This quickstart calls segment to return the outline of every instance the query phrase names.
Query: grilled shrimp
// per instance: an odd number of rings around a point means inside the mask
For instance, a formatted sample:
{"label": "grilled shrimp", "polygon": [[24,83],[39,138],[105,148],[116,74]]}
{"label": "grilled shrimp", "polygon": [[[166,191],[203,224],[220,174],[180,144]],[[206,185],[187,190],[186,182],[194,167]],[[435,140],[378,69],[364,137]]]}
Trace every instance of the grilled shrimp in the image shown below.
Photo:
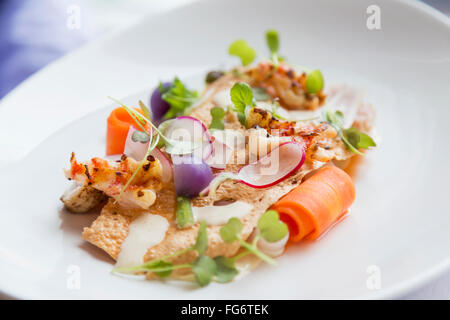
{"label": "grilled shrimp", "polygon": [[306,74],[304,73],[300,74],[287,65],[281,64],[276,68],[271,63],[265,62],[261,62],[255,67],[248,70],[247,74],[250,78],[250,83],[252,87],[263,87],[270,94],[272,98],[279,98],[281,105],[287,109],[294,110],[315,110],[325,103],[326,95],[321,91],[315,94],[310,94],[305,91]]}
{"label": "grilled shrimp", "polygon": [[74,180],[82,185],[86,185],[103,192],[108,196],[115,198],[121,206],[129,208],[138,208],[147,209],[156,201],[156,194],[162,187],[162,169],[159,161],[152,156],[148,156],[143,165],[126,189],[122,191],[134,172],[138,169],[139,163],[133,159],[124,155],[118,161],[114,161],[97,158],[92,158],[90,161],[82,163],[77,161],[73,152],[71,158],[71,168],[65,171],[66,177],[70,180]]}

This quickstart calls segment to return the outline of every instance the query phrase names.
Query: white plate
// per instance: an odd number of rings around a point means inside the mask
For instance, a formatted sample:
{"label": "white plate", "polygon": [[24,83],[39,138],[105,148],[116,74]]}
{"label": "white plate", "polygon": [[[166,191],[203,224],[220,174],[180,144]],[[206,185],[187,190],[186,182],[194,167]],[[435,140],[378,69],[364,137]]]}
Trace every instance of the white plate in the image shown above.
{"label": "white plate", "polygon": [[[405,1],[296,1],[242,0],[214,1],[208,0],[178,9],[142,22],[124,32],[89,46],[54,64],[20,87],[4,101],[0,114],[1,146],[10,147],[19,144],[32,147],[43,134],[34,130],[37,122],[46,134],[84,112],[108,95],[120,97],[155,84],[157,79],[178,73],[183,76],[196,71],[227,65],[232,61],[226,54],[228,43],[237,38],[245,38],[261,52],[266,53],[262,34],[269,28],[277,28],[281,35],[281,51],[290,61],[322,69],[328,82],[343,81],[366,88],[369,100],[376,106],[378,131],[383,142],[365,158],[356,173],[357,197],[351,215],[317,242],[301,244],[290,248],[277,267],[262,266],[242,280],[226,285],[215,284],[199,289],[156,282],[132,281],[108,274],[113,262],[104,253],[79,239],[81,230],[94,219],[94,214],[75,215],[64,212],[58,198],[66,185],[61,168],[68,165],[69,152],[74,151],[83,156],[103,153],[105,122],[108,110],[103,109],[63,128],[16,164],[3,168],[0,174],[0,214],[2,225],[0,236],[0,289],[8,295],[23,298],[183,298],[187,299],[294,298],[396,298],[438,275],[450,265],[450,216],[447,202],[449,174],[449,125],[450,23],[442,15],[420,3]],[[369,31],[366,26],[366,9],[371,3],[381,7],[381,30]],[[381,289],[377,290],[366,284],[375,278],[380,278]],[[80,290],[70,286],[80,271]],[[42,110],[50,112],[43,117]]]}

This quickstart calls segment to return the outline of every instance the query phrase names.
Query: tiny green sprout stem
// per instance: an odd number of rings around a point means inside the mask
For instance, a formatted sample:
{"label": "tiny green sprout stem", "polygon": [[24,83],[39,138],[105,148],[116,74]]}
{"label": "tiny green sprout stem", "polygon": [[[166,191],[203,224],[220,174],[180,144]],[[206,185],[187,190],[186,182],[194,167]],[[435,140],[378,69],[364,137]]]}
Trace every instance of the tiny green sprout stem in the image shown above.
{"label": "tiny green sprout stem", "polygon": [[188,247],[180,250],[168,255],[146,262],[143,266],[148,265],[156,263],[160,261],[166,261],[169,259],[173,258],[190,251],[192,250],[192,247]]}
{"label": "tiny green sprout stem", "polygon": [[253,240],[252,243],[252,244],[255,248],[257,245],[257,243],[260,238],[260,234],[257,234]]}
{"label": "tiny green sprout stem", "polygon": [[243,239],[239,237],[236,239],[240,242],[241,246],[242,246],[255,255],[264,261],[272,265],[276,265],[276,261],[263,253],[259,250],[257,248],[255,245],[252,245],[243,240]]}
{"label": "tiny green sprout stem", "polygon": [[[133,273],[143,271],[149,271],[149,266],[150,266],[157,263],[161,261],[166,261],[171,258],[173,258],[180,255],[190,251],[192,250],[192,247],[188,247],[180,250],[168,255],[147,262],[143,264],[138,266],[124,267],[115,268],[111,271],[113,272],[124,273]],[[157,273],[161,270],[156,270]],[[169,271],[167,270],[162,270],[165,271]]]}
{"label": "tiny green sprout stem", "polygon": [[175,265],[165,267],[151,268],[145,267],[146,264],[139,266],[125,267],[121,267],[115,268],[110,272],[115,273],[130,274],[138,272],[163,272],[168,271],[185,268],[189,268],[193,266],[191,264],[187,264]]}
{"label": "tiny green sprout stem", "polygon": [[233,262],[233,263],[242,258],[248,255],[252,254],[252,252],[248,251],[244,251],[242,252],[231,259]]}
{"label": "tiny green sprout stem", "polygon": [[216,195],[216,191],[220,184],[227,180],[231,179],[232,180],[240,180],[237,174],[227,172],[219,174],[216,178],[214,178],[211,182],[209,188],[209,195],[213,197]]}
{"label": "tiny green sprout stem", "polygon": [[174,265],[165,267],[161,267],[157,268],[147,269],[147,271],[156,272],[162,272],[174,270],[179,269],[187,268],[191,268],[192,266],[192,264],[181,264],[179,265]]}

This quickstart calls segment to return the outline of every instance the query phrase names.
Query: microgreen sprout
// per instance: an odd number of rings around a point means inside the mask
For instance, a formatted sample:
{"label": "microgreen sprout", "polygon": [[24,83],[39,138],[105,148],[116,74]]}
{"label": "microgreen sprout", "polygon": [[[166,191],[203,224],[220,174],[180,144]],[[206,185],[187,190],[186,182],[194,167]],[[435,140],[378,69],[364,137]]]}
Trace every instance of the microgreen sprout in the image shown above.
{"label": "microgreen sprout", "polygon": [[359,131],[357,128],[353,127],[345,129],[343,127],[343,114],[339,111],[334,111],[326,110],[324,113],[324,120],[336,130],[339,136],[344,143],[348,148],[352,152],[359,155],[365,155],[357,149],[367,149],[370,147],[375,147],[376,144],[372,138],[368,135]]}
{"label": "microgreen sprout", "polygon": [[209,129],[224,130],[225,127],[224,124],[225,111],[223,108],[219,107],[215,107],[210,110],[210,112],[212,119]]}
{"label": "microgreen sprout", "polygon": [[[223,256],[219,256],[212,258],[206,255],[208,243],[208,235],[206,222],[202,221],[200,224],[195,244],[190,247],[175,252],[169,255],[150,261],[138,266],[113,268],[112,272],[123,273],[128,273],[151,272],[161,278],[168,277],[174,270],[181,269],[191,269],[197,283],[201,286],[206,286],[213,280],[220,283],[225,283],[233,280],[238,273],[235,263],[240,259],[248,255],[252,254],[272,265],[277,264],[274,260],[259,250],[257,246],[258,240],[262,238],[269,242],[275,242],[280,240],[286,236],[288,232],[287,226],[279,220],[278,213],[272,209],[263,213],[257,223],[258,233],[250,244],[241,238],[241,234],[243,227],[241,221],[237,218],[231,218],[219,231],[222,240],[227,243],[231,243],[238,241],[243,249],[238,254],[231,258]],[[197,257],[193,262],[175,265],[169,260],[193,251],[197,252]]]}
{"label": "microgreen sprout", "polygon": [[237,240],[245,250],[255,255],[264,261],[270,264],[274,265],[277,263],[273,259],[266,255],[257,248],[257,242],[260,237],[259,233],[254,239],[251,244],[247,242],[241,238],[240,233],[242,229],[242,224],[240,220],[236,218],[231,218],[220,230],[220,234],[222,239],[227,243],[232,243]]}
{"label": "microgreen sprout", "polygon": [[256,104],[251,87],[247,83],[241,82],[237,82],[239,83],[234,84],[230,91],[230,95],[234,106],[233,110],[237,112],[239,121],[244,125],[246,125],[246,116],[249,112]]}
{"label": "microgreen sprout", "polygon": [[279,60],[278,49],[279,51],[279,39],[278,32],[275,30],[268,30],[266,33],[266,41],[268,46],[271,53],[271,59],[274,66],[278,66]]}
{"label": "microgreen sprout", "polygon": [[252,63],[256,56],[256,52],[253,48],[249,46],[245,40],[240,39],[235,41],[229,46],[228,53],[231,55],[239,57],[243,66],[247,66],[248,64]]}
{"label": "microgreen sprout", "polygon": [[[207,225],[203,220],[200,224],[195,244],[192,246],[175,252],[169,255],[150,261],[138,266],[113,268],[112,272],[121,273],[151,272],[162,278],[169,276],[174,270],[187,268],[191,269],[199,286],[205,286],[213,279],[217,272],[216,262],[211,258],[205,255],[208,242]],[[192,251],[196,251],[199,257],[191,263],[187,263],[175,265],[167,260],[169,260]]]}
{"label": "microgreen sprout", "polygon": [[160,82],[158,90],[160,91],[163,100],[169,103],[170,108],[164,116],[165,119],[169,119],[181,115],[185,114],[188,109],[197,99],[198,95],[196,91],[190,91],[176,76],[174,80],[171,85],[172,86],[166,87]]}
{"label": "microgreen sprout", "polygon": [[323,76],[320,70],[314,70],[307,75],[305,83],[306,89],[305,87],[307,93],[313,94],[317,93],[324,88],[324,81]]}

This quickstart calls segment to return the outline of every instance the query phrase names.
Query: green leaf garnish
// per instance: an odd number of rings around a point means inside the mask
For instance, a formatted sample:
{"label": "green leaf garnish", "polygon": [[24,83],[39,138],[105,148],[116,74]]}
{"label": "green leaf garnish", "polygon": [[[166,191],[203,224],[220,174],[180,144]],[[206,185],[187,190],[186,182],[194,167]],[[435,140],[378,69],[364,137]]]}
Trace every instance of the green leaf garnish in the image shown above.
{"label": "green leaf garnish", "polygon": [[341,129],[344,123],[343,114],[341,111],[337,111],[333,112],[328,110],[325,114],[326,118],[326,121],[331,125],[340,129]]}
{"label": "green leaf garnish", "polygon": [[192,247],[191,249],[197,251],[199,255],[203,255],[206,251],[208,244],[208,239],[207,226],[206,224],[203,220],[200,224],[199,230],[197,235],[196,242]]}
{"label": "green leaf garnish", "polygon": [[192,265],[192,270],[194,274],[196,279],[200,286],[205,286],[209,284],[217,272],[217,268],[216,264],[214,260],[207,256],[201,256],[195,260]]}
{"label": "green leaf garnish", "polygon": [[274,260],[262,252],[257,248],[257,242],[259,234],[255,239],[251,245],[245,241],[240,237],[240,233],[242,230],[242,224],[240,220],[236,218],[230,218],[227,223],[227,224],[222,227],[219,232],[221,237],[223,241],[227,243],[231,243],[238,240],[242,247],[243,247],[249,252],[253,254],[272,265],[277,264]]}
{"label": "green leaf garnish", "polygon": [[261,237],[267,241],[272,243],[278,241],[282,239],[286,236],[288,232],[288,228],[286,224],[280,221],[279,216],[277,211],[273,210],[268,210],[261,216],[259,220],[257,225],[260,232]]}
{"label": "green leaf garnish", "polygon": [[230,93],[231,99],[235,107],[238,112],[244,112],[246,106],[252,106],[254,105],[253,94],[251,87],[246,83],[242,82],[237,82],[239,83],[234,84],[230,91]]}
{"label": "green leaf garnish", "polygon": [[249,46],[245,40],[237,40],[229,46],[228,53],[231,55],[239,57],[243,66],[245,66],[251,63],[252,63],[256,56],[256,52],[253,48]]}
{"label": "green leaf garnish", "polygon": [[225,283],[229,282],[235,278],[235,277],[238,273],[238,271],[235,266],[234,260],[223,256],[219,256],[214,258],[215,263],[217,268],[216,273],[215,280],[220,283]]}
{"label": "green leaf garnish", "polygon": [[140,142],[144,144],[148,142],[150,140],[150,136],[145,132],[140,131],[136,130],[137,131],[134,131],[131,138],[133,142]]}
{"label": "green leaf garnish", "polygon": [[357,128],[352,127],[342,131],[342,133],[345,138],[350,144],[356,148],[367,149],[370,147],[374,147],[377,145],[376,144],[371,137],[364,133],[360,132]]}
{"label": "green leaf garnish", "polygon": [[225,128],[224,123],[225,111],[223,108],[219,107],[215,107],[210,110],[210,111],[212,118],[211,125],[210,123],[209,129],[225,130],[223,129]]}
{"label": "green leaf garnish", "polygon": [[238,240],[239,235],[243,227],[241,221],[237,218],[233,217],[235,218],[230,218],[227,223],[227,224],[220,228],[220,235],[223,240],[227,243],[231,243],[236,240]]}
{"label": "green leaf garnish", "polygon": [[343,124],[344,124],[342,112],[338,111],[332,112],[334,111],[327,110],[325,113],[325,119],[329,125],[330,125],[337,131],[339,136],[344,143],[348,148],[352,152],[359,155],[365,155],[357,149],[367,149],[370,147],[374,147],[377,145],[372,138],[368,135],[359,131],[357,128],[353,127],[347,129],[343,129]]}
{"label": "green leaf garnish", "polygon": [[255,101],[253,97],[253,92],[250,86],[247,83],[239,82],[234,84],[230,91],[231,99],[234,105],[234,109],[238,114],[238,118],[242,125],[246,125],[246,114],[248,114],[249,110],[256,105]]}
{"label": "green leaf garnish", "polygon": [[270,99],[271,98],[269,94],[267,92],[265,88],[261,87],[255,87],[251,89],[255,100],[258,101],[266,101]]}
{"label": "green leaf garnish", "polygon": [[279,59],[278,55],[279,45],[279,41],[278,32],[275,30],[268,30],[266,33],[266,41],[268,46],[271,53],[271,59],[274,65],[277,66],[278,64]]}
{"label": "green leaf garnish", "polygon": [[169,103],[170,108],[164,116],[165,119],[169,119],[185,114],[186,110],[197,100],[197,92],[189,90],[176,76],[173,81],[171,86],[167,88],[160,83],[159,88],[161,95],[162,99]]}
{"label": "green leaf garnish", "polygon": [[194,223],[194,218],[192,210],[191,203],[190,199],[182,196],[178,196],[177,199],[177,212],[176,210],[177,224],[178,228],[186,228],[192,226]]}
{"label": "green leaf garnish", "polygon": [[306,91],[311,94],[314,94],[318,92],[323,89],[324,85],[324,81],[323,76],[320,70],[315,70],[313,71],[307,75],[306,80]]}

